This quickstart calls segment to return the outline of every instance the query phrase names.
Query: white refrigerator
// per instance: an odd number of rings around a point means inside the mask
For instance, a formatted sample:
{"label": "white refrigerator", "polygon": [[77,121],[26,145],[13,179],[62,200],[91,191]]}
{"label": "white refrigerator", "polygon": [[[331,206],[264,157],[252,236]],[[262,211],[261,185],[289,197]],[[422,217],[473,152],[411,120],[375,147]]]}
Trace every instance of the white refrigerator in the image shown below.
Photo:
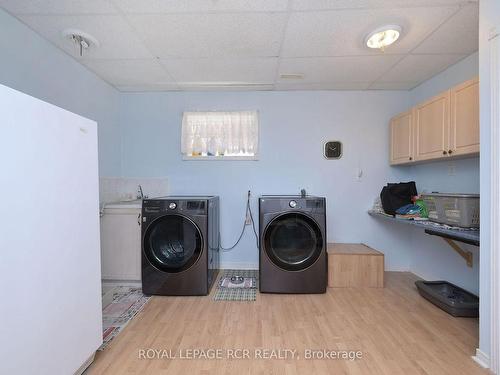
{"label": "white refrigerator", "polygon": [[90,363],[96,350],[102,342],[102,323],[100,261],[97,137],[97,123],[7,87],[0,85],[0,254],[0,283],[1,287],[0,318],[0,374],[36,374],[65,375],[77,373]]}

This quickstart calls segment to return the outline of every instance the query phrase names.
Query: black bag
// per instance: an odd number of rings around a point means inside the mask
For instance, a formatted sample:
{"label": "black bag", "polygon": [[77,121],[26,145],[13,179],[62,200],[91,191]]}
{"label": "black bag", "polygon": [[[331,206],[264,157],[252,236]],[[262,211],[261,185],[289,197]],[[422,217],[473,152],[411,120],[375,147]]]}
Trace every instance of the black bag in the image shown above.
{"label": "black bag", "polygon": [[382,206],[385,212],[390,215],[395,215],[397,209],[406,205],[412,203],[411,198],[414,196],[418,195],[415,182],[411,181],[412,182],[392,183],[388,183],[381,191],[380,195]]}

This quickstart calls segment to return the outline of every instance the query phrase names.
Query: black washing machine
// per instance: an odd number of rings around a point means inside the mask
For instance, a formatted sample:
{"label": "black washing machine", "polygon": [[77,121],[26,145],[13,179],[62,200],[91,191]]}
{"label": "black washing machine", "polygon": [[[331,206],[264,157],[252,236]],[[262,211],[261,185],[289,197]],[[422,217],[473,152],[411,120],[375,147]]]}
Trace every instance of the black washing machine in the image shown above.
{"label": "black washing machine", "polygon": [[259,276],[260,291],[264,293],[325,293],[327,286],[327,253],[326,224],[326,199],[321,197],[305,196],[262,196],[259,200],[259,225],[260,229]]}
{"label": "black washing machine", "polygon": [[144,293],[150,295],[208,295],[212,285],[216,278],[219,266],[219,198],[214,196],[174,196],[143,200],[142,209],[142,288]]}

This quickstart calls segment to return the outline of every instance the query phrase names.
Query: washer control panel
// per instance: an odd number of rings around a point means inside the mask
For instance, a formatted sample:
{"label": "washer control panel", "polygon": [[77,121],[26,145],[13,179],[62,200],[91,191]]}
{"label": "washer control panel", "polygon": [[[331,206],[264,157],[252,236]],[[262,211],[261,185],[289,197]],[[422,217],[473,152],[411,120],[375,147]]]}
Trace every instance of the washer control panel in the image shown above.
{"label": "washer control panel", "polygon": [[207,211],[207,203],[205,200],[183,199],[150,199],[143,201],[143,213],[153,214],[170,213],[178,213],[180,214],[186,212],[186,213],[204,215]]}

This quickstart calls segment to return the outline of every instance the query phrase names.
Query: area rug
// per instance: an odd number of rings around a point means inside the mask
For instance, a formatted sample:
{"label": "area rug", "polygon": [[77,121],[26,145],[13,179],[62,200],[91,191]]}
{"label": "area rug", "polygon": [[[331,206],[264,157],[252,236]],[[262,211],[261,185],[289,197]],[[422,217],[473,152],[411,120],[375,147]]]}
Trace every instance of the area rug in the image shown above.
{"label": "area rug", "polygon": [[[213,299],[216,301],[255,301],[258,287],[258,270],[223,270],[218,282],[216,291],[215,291]],[[239,284],[232,283],[230,279],[234,276],[239,276],[244,278],[243,283]]]}
{"label": "area rug", "polygon": [[109,293],[113,293],[112,302],[103,307],[103,343],[99,349],[101,351],[105,349],[110,343],[120,332],[144,307],[150,298],[142,293],[141,288],[129,286],[116,286]]}

